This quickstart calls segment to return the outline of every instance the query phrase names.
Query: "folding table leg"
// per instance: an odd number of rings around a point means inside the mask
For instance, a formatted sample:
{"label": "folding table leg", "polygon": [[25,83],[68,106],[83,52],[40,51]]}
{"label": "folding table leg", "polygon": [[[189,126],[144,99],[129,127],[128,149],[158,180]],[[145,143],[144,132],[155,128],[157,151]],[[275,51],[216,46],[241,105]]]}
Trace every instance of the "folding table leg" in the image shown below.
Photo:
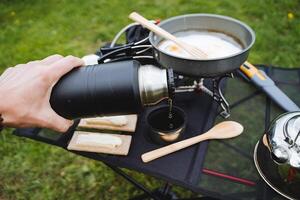
{"label": "folding table leg", "polygon": [[164,196],[169,194],[170,191],[172,187],[172,185],[167,182],[164,184],[164,186],[162,191],[162,195],[164,195]]}
{"label": "folding table leg", "polygon": [[106,165],[118,174],[120,175],[133,185],[137,188],[143,191],[147,196],[150,197],[155,200],[161,200],[161,198],[159,198],[149,190],[143,185],[135,180],[135,179],[131,177],[122,170],[119,168],[106,163],[105,163]]}

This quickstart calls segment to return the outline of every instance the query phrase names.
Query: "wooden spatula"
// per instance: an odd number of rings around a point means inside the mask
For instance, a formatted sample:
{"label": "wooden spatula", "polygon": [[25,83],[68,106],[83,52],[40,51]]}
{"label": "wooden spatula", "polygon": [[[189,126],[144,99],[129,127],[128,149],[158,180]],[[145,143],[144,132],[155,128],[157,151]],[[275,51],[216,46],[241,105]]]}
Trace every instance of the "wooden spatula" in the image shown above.
{"label": "wooden spatula", "polygon": [[129,18],[136,22],[140,23],[140,24],[156,34],[164,38],[172,41],[187,52],[188,53],[194,58],[199,59],[207,58],[208,55],[204,52],[196,47],[188,44],[180,40],[165,30],[154,24],[139,14],[135,12],[132,12],[129,16]]}
{"label": "wooden spatula", "polygon": [[142,155],[141,157],[143,161],[144,162],[148,162],[169,154],[185,148],[200,142],[211,139],[226,139],[235,137],[239,135],[243,132],[243,126],[240,124],[236,122],[232,121],[225,121],[216,125],[208,131],[207,132],[197,136],[166,146],[149,152]]}

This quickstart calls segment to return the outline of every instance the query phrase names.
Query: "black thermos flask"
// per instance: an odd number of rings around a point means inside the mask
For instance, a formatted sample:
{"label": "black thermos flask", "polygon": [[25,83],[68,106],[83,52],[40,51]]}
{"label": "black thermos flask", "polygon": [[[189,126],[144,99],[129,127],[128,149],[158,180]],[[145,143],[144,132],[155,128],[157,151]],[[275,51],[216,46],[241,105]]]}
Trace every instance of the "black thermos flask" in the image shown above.
{"label": "black thermos flask", "polygon": [[51,94],[50,101],[51,106],[57,113],[63,117],[71,119],[107,115],[115,115],[139,113],[144,106],[153,105],[166,98],[172,98],[174,91],[174,84],[173,73],[171,69],[163,69],[150,65],[145,65],[141,66],[139,62],[132,60],[130,61],[114,62],[110,63],[91,65],[74,69],[61,78],[54,86]]}

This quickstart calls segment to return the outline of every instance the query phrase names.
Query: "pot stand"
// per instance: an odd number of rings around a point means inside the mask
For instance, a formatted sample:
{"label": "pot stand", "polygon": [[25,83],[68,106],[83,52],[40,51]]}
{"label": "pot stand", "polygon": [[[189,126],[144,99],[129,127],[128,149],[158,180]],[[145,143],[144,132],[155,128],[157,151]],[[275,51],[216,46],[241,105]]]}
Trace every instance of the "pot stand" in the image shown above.
{"label": "pot stand", "polygon": [[223,94],[222,88],[223,90],[224,86],[225,85],[221,83],[227,79],[225,78],[234,78],[233,73],[228,73],[230,74],[224,74],[223,76],[211,78],[212,84],[212,89],[207,88],[204,83],[205,78],[196,79],[193,84],[188,86],[184,85],[178,86],[175,91],[176,93],[185,92],[202,92],[208,95],[214,99],[218,104],[222,110],[218,113],[224,118],[228,118],[230,115],[230,109],[229,104]]}
{"label": "pot stand", "polygon": [[[149,39],[148,37],[138,42],[128,44],[115,47],[101,47],[97,53],[100,57],[98,61],[99,64],[104,63],[121,61],[134,59],[138,61],[143,64],[152,64],[157,66],[162,67],[154,58],[152,55],[153,53],[152,47],[149,43]],[[178,83],[178,80],[175,86],[179,86],[176,88],[176,92],[199,92],[201,91],[212,97],[219,105],[222,110],[218,113],[224,118],[228,118],[230,115],[230,110],[229,105],[223,94],[222,89],[222,83],[224,79],[229,77],[234,78],[233,73],[229,73],[216,77],[205,78],[206,79],[211,79],[213,83],[213,87],[211,89],[207,88],[204,84],[204,78],[192,77],[189,77],[195,81],[192,85],[183,85]],[[183,76],[177,75],[177,79],[183,79]]]}
{"label": "pot stand", "polygon": [[98,61],[99,64],[109,62],[114,62],[126,60],[130,60],[134,59],[139,61],[142,63],[148,63],[147,60],[151,60],[151,64],[152,63],[154,58],[153,59],[152,53],[153,55],[152,47],[149,42],[149,38],[148,37],[134,43],[129,43],[124,45],[120,45],[115,47],[110,47],[107,45],[106,47],[102,47],[95,53],[100,57]]}

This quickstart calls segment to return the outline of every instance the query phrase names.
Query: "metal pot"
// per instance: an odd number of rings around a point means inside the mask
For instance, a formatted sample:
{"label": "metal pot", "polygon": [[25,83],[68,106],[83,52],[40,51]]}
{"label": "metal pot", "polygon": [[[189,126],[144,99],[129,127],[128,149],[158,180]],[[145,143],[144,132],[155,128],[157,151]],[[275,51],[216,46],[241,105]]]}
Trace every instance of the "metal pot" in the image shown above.
{"label": "metal pot", "polygon": [[254,153],[254,159],[255,165],[259,173],[269,186],[280,194],[289,199],[300,199],[300,139],[298,139],[300,132],[300,111],[295,112],[291,112],[281,115],[272,121],[269,128],[266,133],[256,145]]}
{"label": "metal pot", "polygon": [[189,30],[205,30],[224,33],[232,37],[241,44],[245,48],[236,54],[216,59],[186,59],[172,55],[159,49],[158,46],[163,39],[162,37],[158,36],[151,32],[149,36],[150,43],[153,46],[155,59],[163,66],[167,68],[173,68],[177,74],[200,77],[213,77],[225,74],[239,68],[247,59],[250,49],[254,43],[255,39],[254,31],[248,26],[242,22],[232,18],[224,16],[211,14],[191,14],[187,15],[178,16],[165,20],[159,24],[159,26],[172,34]]}

